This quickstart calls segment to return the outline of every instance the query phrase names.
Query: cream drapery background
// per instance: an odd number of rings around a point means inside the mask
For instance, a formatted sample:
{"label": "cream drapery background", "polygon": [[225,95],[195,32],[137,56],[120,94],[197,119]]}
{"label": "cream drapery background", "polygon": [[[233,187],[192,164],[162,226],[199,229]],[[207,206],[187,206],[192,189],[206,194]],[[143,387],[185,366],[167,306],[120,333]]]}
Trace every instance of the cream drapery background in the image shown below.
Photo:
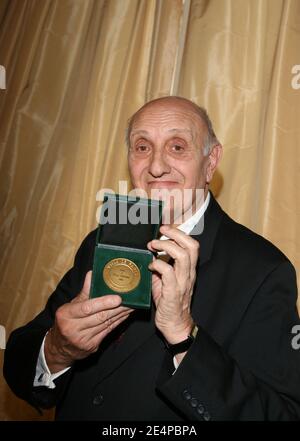
{"label": "cream drapery background", "polygon": [[[86,234],[96,226],[97,191],[104,187],[118,190],[119,179],[127,179],[124,131],[126,120],[145,101],[172,92],[189,98],[208,108],[218,136],[224,146],[223,160],[211,187],[224,209],[236,219],[269,239],[284,251],[300,272],[300,240],[299,175],[300,167],[299,140],[300,90],[292,87],[292,67],[300,64],[300,0],[135,0],[0,0],[0,64],[6,68],[6,90],[0,90],[0,232],[1,242],[0,265],[0,323],[8,332],[26,322],[41,310],[47,298],[65,271],[71,266],[75,251]],[[0,374],[0,420],[52,419],[52,411],[41,416],[11,393]],[[188,15],[186,27],[183,18],[184,9]],[[0,368],[3,362],[3,350],[0,350]],[[174,88],[174,74],[178,80],[178,86]]]}

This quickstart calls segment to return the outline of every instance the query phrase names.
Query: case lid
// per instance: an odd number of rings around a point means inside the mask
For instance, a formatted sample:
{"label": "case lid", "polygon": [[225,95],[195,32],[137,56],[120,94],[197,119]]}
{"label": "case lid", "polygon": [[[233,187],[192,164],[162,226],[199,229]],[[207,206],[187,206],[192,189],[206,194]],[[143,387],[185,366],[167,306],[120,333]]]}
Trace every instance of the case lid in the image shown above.
{"label": "case lid", "polygon": [[122,246],[126,247],[142,249],[147,249],[147,243],[152,239],[157,238],[162,219],[163,201],[116,194],[105,193],[101,211],[100,222],[97,237],[97,243]]}

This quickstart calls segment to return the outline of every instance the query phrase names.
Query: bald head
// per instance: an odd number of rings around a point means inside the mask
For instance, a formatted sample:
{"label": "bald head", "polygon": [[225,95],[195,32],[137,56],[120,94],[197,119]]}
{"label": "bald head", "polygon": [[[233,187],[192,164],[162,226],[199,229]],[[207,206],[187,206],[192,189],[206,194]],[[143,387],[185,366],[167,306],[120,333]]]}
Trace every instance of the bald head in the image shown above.
{"label": "bald head", "polygon": [[146,103],[136,112],[132,115],[128,122],[126,133],[126,143],[129,149],[130,145],[130,137],[133,126],[135,122],[141,114],[146,111],[153,109],[153,110],[167,108],[172,112],[172,107],[175,111],[178,108],[184,108],[189,111],[195,114],[199,117],[199,125],[204,126],[206,131],[206,135],[204,138],[203,146],[203,151],[204,155],[208,155],[215,144],[216,146],[219,142],[216,136],[213,128],[212,123],[205,109],[199,106],[193,102],[183,97],[171,96],[165,96],[150,101]]}

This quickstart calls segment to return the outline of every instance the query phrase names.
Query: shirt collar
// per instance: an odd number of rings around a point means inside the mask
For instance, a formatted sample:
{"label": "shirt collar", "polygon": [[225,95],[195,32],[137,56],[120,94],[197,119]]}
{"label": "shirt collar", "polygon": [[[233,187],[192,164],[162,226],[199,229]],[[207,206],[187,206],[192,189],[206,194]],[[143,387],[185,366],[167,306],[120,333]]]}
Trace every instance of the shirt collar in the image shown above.
{"label": "shirt collar", "polygon": [[[190,218],[180,225],[177,228],[187,234],[189,234],[200,220],[201,218],[204,214],[209,204],[210,200],[210,192],[208,192],[206,198],[204,202],[198,210]],[[158,239],[162,240],[166,240],[169,239],[165,236],[163,235]]]}
{"label": "shirt collar", "polygon": [[194,215],[192,216],[177,228],[187,234],[188,234],[193,230],[196,225],[200,220],[204,214],[209,204],[210,198],[210,194],[208,191],[206,198],[204,202]]}

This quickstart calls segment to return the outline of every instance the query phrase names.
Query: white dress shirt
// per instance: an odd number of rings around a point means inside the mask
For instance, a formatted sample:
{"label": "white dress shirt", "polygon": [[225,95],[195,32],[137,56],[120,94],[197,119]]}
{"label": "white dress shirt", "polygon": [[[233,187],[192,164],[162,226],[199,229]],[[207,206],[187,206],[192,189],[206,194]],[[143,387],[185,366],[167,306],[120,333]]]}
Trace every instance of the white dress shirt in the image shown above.
{"label": "white dress shirt", "polygon": [[[36,386],[45,386],[50,389],[54,389],[55,385],[54,380],[68,371],[71,367],[68,367],[54,374],[51,373],[47,365],[44,353],[44,346],[45,342],[46,334],[42,343],[40,350],[36,368],[36,373],[33,385]],[[210,198],[210,193],[208,192],[205,200],[201,207],[196,211],[197,212],[182,224],[177,228],[189,235],[193,229],[200,220],[204,214],[209,204]],[[175,368],[174,374],[178,366],[178,362],[174,356],[173,361]],[[161,236],[159,240],[168,240],[167,236]],[[164,255],[166,252],[159,252],[158,255]]]}

